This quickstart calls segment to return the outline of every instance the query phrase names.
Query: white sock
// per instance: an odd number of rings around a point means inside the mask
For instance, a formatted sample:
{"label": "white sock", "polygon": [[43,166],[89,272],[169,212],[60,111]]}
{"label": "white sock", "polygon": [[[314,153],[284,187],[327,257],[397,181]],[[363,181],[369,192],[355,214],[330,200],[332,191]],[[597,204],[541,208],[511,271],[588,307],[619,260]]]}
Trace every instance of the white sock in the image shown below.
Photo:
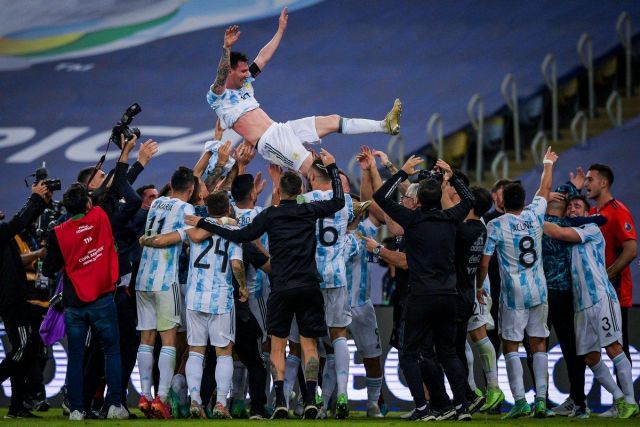
{"label": "white sock", "polygon": [[138,350],[137,357],[141,386],[141,394],[145,396],[148,400],[152,399],[151,389],[153,370],[154,363],[153,354],[153,346],[142,344],[140,344]]}
{"label": "white sock", "polygon": [[480,360],[487,382],[487,388],[492,389],[498,388],[497,366],[495,349],[487,336],[480,340],[474,343],[474,345],[480,356]]}
{"label": "white sock", "polygon": [[323,371],[322,392],[323,407],[327,410],[329,406],[329,402],[334,391],[336,386],[336,379],[335,358],[333,354],[326,355],[327,356]]}
{"label": "white sock", "polygon": [[179,399],[179,404],[182,405],[188,404],[188,390],[187,381],[185,376],[181,374],[176,374],[172,379],[170,388],[175,392]]}
{"label": "white sock", "polygon": [[384,125],[384,121],[380,121],[367,119],[354,119],[341,117],[340,122],[340,133],[345,134],[352,134],[375,133],[381,133],[385,132]]}
{"label": "white sock", "polygon": [[185,367],[185,371],[186,375],[188,388],[191,400],[199,404],[202,404],[200,393],[200,391],[203,373],[203,368],[205,357],[199,353],[190,351]]}
{"label": "white sock", "polygon": [[301,359],[293,354],[288,354],[285,360],[285,367],[284,390],[285,400],[288,406],[291,393],[297,380],[298,371],[301,363]]}
{"label": "white sock", "polygon": [[533,368],[536,386],[536,398],[543,398],[546,400],[547,395],[548,383],[548,352],[534,352],[532,358],[533,356]]}
{"label": "white sock", "polygon": [[634,393],[634,388],[632,374],[632,368],[629,360],[624,352],[614,358],[613,360],[616,370],[616,375],[622,391],[625,397],[625,401],[630,404],[635,404]]}
{"label": "white sock", "polygon": [[158,390],[157,394],[163,402],[166,402],[167,397],[171,382],[174,375],[176,360],[176,351],[175,347],[166,346],[162,346],[158,360],[159,380]]}
{"label": "white sock", "polygon": [[468,367],[468,384],[472,390],[476,390],[477,386],[475,381],[474,368],[474,356],[471,348],[468,342],[469,341],[465,341],[465,354]]}
{"label": "white sock", "polygon": [[367,394],[368,400],[368,405],[373,404],[377,404],[378,400],[380,396],[383,379],[383,377],[375,378],[366,377]]}
{"label": "white sock", "polygon": [[607,391],[613,395],[614,400],[624,396],[624,394],[613,378],[609,370],[604,363],[600,360],[597,364],[591,367],[590,368],[594,375],[594,376],[598,381]]}
{"label": "white sock", "polygon": [[227,396],[230,392],[233,374],[233,360],[232,356],[217,356],[217,360],[215,372],[215,378],[217,386],[217,391],[216,389],[217,396],[216,401],[226,407],[227,403]]}
{"label": "white sock", "polygon": [[335,364],[337,387],[337,391],[338,395],[343,394],[347,395],[347,390],[349,374],[349,369],[350,355],[347,343],[347,339],[343,337],[339,337],[333,341],[332,345],[334,350]]}
{"label": "white sock", "polygon": [[525,393],[523,379],[523,370],[519,355],[516,351],[505,355],[506,367],[510,387],[514,400],[520,400],[525,398]]}
{"label": "white sock", "polygon": [[234,361],[233,364],[234,366],[232,384],[232,388],[233,398],[236,400],[244,400],[246,396],[245,388],[246,382],[246,368],[242,362],[238,361]]}

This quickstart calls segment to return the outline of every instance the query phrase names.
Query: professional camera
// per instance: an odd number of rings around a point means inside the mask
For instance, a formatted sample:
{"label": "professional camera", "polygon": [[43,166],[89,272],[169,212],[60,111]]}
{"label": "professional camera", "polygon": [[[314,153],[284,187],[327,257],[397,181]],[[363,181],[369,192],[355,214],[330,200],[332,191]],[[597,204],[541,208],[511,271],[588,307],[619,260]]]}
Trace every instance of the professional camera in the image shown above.
{"label": "professional camera", "polygon": [[120,119],[112,129],[112,132],[110,138],[110,142],[114,144],[119,148],[122,149],[121,142],[121,136],[122,134],[127,142],[135,136],[139,138],[141,134],[139,129],[135,127],[129,127],[130,124],[135,116],[141,112],[141,107],[136,103],[129,106]]}
{"label": "professional camera", "polygon": [[64,215],[65,211],[60,201],[52,201],[50,204],[36,220],[36,234],[40,239],[46,240],[48,234],[58,223],[59,218]]}
{"label": "professional camera", "polygon": [[35,183],[39,183],[37,182],[43,181],[45,185],[50,192],[61,190],[61,180],[58,178],[48,178],[48,170],[44,167],[40,167],[42,168],[38,168],[33,176],[35,177]]}
{"label": "professional camera", "polygon": [[420,170],[418,174],[418,180],[420,181],[428,179],[430,180],[434,180],[439,182],[442,183],[444,176],[444,174],[438,169],[433,169],[431,170]]}

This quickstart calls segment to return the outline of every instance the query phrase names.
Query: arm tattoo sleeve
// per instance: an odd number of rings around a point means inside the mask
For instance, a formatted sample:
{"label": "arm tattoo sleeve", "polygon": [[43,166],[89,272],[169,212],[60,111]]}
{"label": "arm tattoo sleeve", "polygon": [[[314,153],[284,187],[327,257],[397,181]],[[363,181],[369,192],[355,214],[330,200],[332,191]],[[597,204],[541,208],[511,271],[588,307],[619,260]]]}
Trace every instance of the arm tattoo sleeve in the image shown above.
{"label": "arm tattoo sleeve", "polygon": [[217,71],[216,79],[211,87],[212,92],[218,95],[220,95],[224,92],[226,81],[230,68],[230,48],[223,48],[223,53],[220,59]]}
{"label": "arm tattoo sleeve", "polygon": [[205,180],[205,184],[209,192],[213,191],[224,170],[224,165],[216,165],[213,170]]}

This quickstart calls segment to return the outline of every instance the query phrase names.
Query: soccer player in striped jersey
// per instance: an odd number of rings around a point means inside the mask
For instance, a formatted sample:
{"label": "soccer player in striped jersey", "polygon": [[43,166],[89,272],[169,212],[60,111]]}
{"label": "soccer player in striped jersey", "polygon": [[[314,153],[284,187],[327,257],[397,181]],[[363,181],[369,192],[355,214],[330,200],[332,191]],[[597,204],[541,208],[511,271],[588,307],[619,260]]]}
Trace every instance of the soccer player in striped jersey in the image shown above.
{"label": "soccer player in striped jersey", "polygon": [[[347,285],[345,255],[347,236],[347,226],[354,218],[352,197],[345,190],[345,206],[331,217],[323,218],[317,221],[316,236],[317,240],[316,253],[316,261],[322,280],[320,287],[325,301],[325,317],[329,332],[329,337],[334,351],[337,389],[336,418],[346,418],[349,412],[347,392],[350,356],[347,343],[347,328],[351,322],[351,311]],[[323,200],[330,200],[333,196],[331,180],[323,164],[319,161],[314,161],[309,171],[308,176],[312,191],[303,195],[305,203]]]}
{"label": "soccer player in striped jersey", "polygon": [[[620,304],[613,286],[609,280],[605,265],[605,242],[604,237],[598,226],[592,223],[576,227],[562,227],[546,221],[543,232],[553,238],[573,243],[571,269],[577,354],[584,357],[587,364],[600,384],[612,394],[619,418],[629,418],[640,414],[637,402],[635,402],[633,380],[630,362],[623,350],[622,343]],[[586,198],[578,195],[570,198],[566,214],[571,217],[582,217],[588,215],[590,205]],[[619,385],[615,382],[608,369],[601,359],[601,348],[605,348],[607,354],[614,364]]]}
{"label": "soccer player in striped jersey", "polygon": [[402,109],[400,101],[396,99],[392,108],[383,120],[357,119],[341,117],[335,114],[327,116],[313,116],[281,123],[274,122],[260,106],[254,95],[252,83],[264,69],[275,53],[285,32],[288,20],[288,11],[285,6],[280,14],[278,30],[271,40],[262,48],[251,65],[244,54],[230,50],[240,37],[239,27],[234,25],[226,29],[223,41],[223,50],[219,63],[215,79],[206,95],[207,101],[219,117],[224,129],[231,128],[239,134],[269,162],[307,174],[313,162],[312,157],[302,143],[318,143],[322,137],[335,132],[346,134],[381,133],[396,135],[400,130],[399,121]]}
{"label": "soccer player in striped jersey", "polygon": [[525,207],[525,190],[519,182],[509,183],[504,190],[505,214],[487,223],[487,239],[477,277],[476,286],[481,286],[487,274],[490,259],[494,252],[498,253],[500,267],[501,283],[499,327],[507,368],[508,377],[515,404],[504,418],[517,418],[531,414],[531,408],[525,398],[523,372],[518,349],[526,330],[533,354],[533,366],[536,388],[535,417],[546,417],[546,401],[548,382],[548,357],[545,340],[549,335],[547,324],[547,295],[546,284],[541,257],[541,243],[543,231],[544,217],[551,186],[553,165],[558,157],[549,147],[545,155],[543,163],[544,167],[539,188],[531,204]]}
{"label": "soccer player in striped jersey", "polygon": [[[185,167],[179,167],[171,178],[172,197],[160,197],[153,202],[148,212],[144,236],[151,237],[162,233],[176,232],[180,239],[179,243],[163,248],[144,247],[136,280],[136,294],[138,323],[137,328],[142,334],[137,356],[142,387],[139,408],[148,417],[171,418],[169,407],[166,402],[176,362],[176,337],[177,329],[180,324],[181,304],[178,275],[178,263],[183,241],[195,230],[183,223],[185,214],[194,214],[194,207],[187,203],[194,190],[193,170]],[[162,343],[158,364],[160,375],[159,383],[155,399],[151,402],[151,388],[154,359],[153,352],[157,332],[159,332]]]}
{"label": "soccer player in striped jersey", "polygon": [[[190,236],[190,264],[185,301],[186,308],[187,338],[189,346],[189,357],[186,364],[186,375],[191,401],[190,412],[193,418],[206,418],[200,395],[205,350],[208,340],[215,348],[217,361],[215,375],[217,387],[216,403],[213,409],[213,415],[217,418],[231,418],[227,407],[227,396],[230,391],[233,372],[232,350],[235,339],[235,312],[233,296],[233,277],[238,282],[241,301],[246,301],[248,295],[241,246],[198,228]],[[207,206],[210,217],[217,218],[228,216],[230,212],[229,198],[224,191],[216,191],[207,196]],[[158,247],[170,245],[180,241],[179,233],[174,232],[146,239],[143,244]]]}

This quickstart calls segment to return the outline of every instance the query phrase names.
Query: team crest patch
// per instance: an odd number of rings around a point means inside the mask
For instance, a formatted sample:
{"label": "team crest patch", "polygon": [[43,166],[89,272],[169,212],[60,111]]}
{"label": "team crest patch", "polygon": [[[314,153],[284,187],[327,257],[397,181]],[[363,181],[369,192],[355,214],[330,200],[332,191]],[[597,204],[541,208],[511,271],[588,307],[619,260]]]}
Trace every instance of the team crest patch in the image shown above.
{"label": "team crest patch", "polygon": [[627,223],[626,224],[625,222],[624,227],[627,232],[629,232],[633,229],[632,228],[631,224]]}
{"label": "team crest patch", "polygon": [[300,157],[301,156],[297,153],[293,153],[292,156],[292,160],[294,160],[294,161],[299,159]]}

